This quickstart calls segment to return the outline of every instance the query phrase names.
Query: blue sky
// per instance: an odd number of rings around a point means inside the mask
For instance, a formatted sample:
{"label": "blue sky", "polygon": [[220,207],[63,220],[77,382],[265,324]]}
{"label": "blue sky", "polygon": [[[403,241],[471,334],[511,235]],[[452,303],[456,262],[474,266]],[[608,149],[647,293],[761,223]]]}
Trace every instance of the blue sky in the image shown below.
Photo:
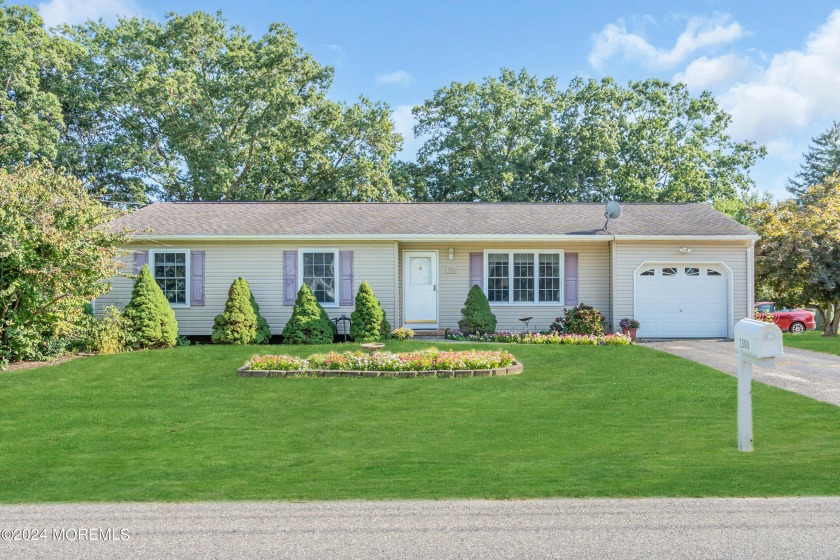
{"label": "blue sky", "polygon": [[265,32],[270,21],[283,21],[296,33],[300,44],[320,62],[336,68],[331,98],[352,101],[361,95],[390,103],[398,129],[407,139],[401,158],[411,159],[420,143],[412,137],[410,108],[452,81],[478,81],[503,67],[524,68],[540,77],[555,75],[565,84],[575,76],[598,78],[609,75],[624,83],[651,77],[684,81],[695,94],[707,88],[734,117],[730,132],[737,139],[753,139],[768,147],[769,155],[751,171],[759,189],[785,198],[784,181],[796,171],[810,140],[840,118],[840,10],[835,2],[743,2],[710,0],[682,3],[655,1],[528,2],[456,1],[401,2],[304,0],[296,2],[232,0],[164,2],[149,0],[47,0],[29,3],[38,6],[47,24],[78,23],[89,18],[115,22],[115,15],[135,15],[162,20],[168,11],[221,10],[230,23],[240,25],[256,36]]}

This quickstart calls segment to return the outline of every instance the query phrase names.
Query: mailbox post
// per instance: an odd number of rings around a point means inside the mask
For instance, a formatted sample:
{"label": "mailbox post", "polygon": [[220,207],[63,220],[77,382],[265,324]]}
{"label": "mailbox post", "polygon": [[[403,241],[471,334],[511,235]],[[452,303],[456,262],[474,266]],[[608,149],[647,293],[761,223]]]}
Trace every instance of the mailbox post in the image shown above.
{"label": "mailbox post", "polygon": [[736,323],[734,331],[734,341],[739,360],[738,371],[738,447],[740,451],[750,452],[753,448],[751,387],[752,383],[752,365],[768,368],[775,368],[775,358],[783,354],[782,331],[774,324],[748,319],[743,319]]}

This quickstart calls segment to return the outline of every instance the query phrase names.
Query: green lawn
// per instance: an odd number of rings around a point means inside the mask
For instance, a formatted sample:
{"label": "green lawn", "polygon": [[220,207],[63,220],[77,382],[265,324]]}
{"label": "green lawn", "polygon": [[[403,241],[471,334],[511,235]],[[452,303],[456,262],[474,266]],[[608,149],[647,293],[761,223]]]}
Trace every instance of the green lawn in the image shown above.
{"label": "green lawn", "polygon": [[[604,347],[480,345],[484,348],[509,348],[526,366],[520,376],[461,379],[280,379],[238,378],[234,371],[258,348],[202,346],[80,359],[52,367],[0,373],[0,502],[95,501],[295,500],[421,498],[514,498],[556,496],[751,496],[840,494],[840,408],[764,385],[754,386],[755,452],[741,454],[736,447],[736,381],[731,376],[643,347]],[[417,349],[428,343],[388,343],[390,350]],[[327,347],[293,347],[294,352],[303,356]],[[259,351],[288,351],[289,347],[260,347]]]}
{"label": "green lawn", "polygon": [[784,345],[796,348],[833,354],[840,355],[840,337],[824,337],[821,331],[808,331],[798,335],[784,333],[783,339]]}

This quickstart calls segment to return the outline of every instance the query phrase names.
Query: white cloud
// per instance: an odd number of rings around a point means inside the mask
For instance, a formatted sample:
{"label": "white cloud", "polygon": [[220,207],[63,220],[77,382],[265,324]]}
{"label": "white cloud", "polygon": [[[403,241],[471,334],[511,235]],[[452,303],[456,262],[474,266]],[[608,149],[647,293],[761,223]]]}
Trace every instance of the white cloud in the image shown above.
{"label": "white cloud", "polygon": [[680,35],[671,49],[667,50],[655,47],[640,34],[628,31],[625,22],[622,18],[616,23],[606,25],[598,34],[593,37],[594,45],[588,56],[589,64],[598,69],[602,69],[609,60],[616,58],[638,61],[650,68],[661,69],[671,68],[686,60],[689,56],[700,50],[731,43],[746,34],[744,28],[737,22],[729,22],[727,16],[717,16],[712,18],[696,17],[689,19],[685,30]]}
{"label": "white cloud", "polygon": [[415,78],[407,72],[403,70],[397,70],[397,71],[385,74],[380,74],[375,76],[375,80],[378,85],[388,85],[407,86],[415,82]]}
{"label": "white cloud", "polygon": [[395,130],[403,136],[404,140],[403,150],[399,153],[404,157],[410,159],[414,159],[425,138],[421,137],[415,138],[413,129],[416,123],[415,117],[412,113],[413,105],[397,105],[390,115],[395,125]]}
{"label": "white cloud", "polygon": [[75,25],[90,20],[97,20],[101,19],[111,23],[115,22],[118,16],[130,17],[141,15],[142,11],[138,5],[132,0],[51,0],[37,4],[37,8],[47,27],[63,24]]}
{"label": "white cloud", "polygon": [[325,48],[333,53],[334,57],[332,64],[335,66],[340,66],[342,62],[346,59],[346,54],[340,45],[336,44],[328,44],[324,45],[324,49]]}
{"label": "white cloud", "polygon": [[691,89],[700,90],[712,89],[734,81],[740,78],[744,78],[745,73],[750,70],[751,63],[747,58],[734,54],[728,54],[718,57],[711,58],[703,56],[691,62],[685,69],[674,76],[673,81],[686,83]]}
{"label": "white cloud", "polygon": [[814,125],[817,121],[837,118],[840,113],[840,10],[835,10],[829,16],[825,24],[809,36],[802,50],[784,52],[774,55],[766,66],[749,79],[733,86],[719,97],[722,106],[732,114],[733,122],[730,131],[734,136],[750,138],[762,142],[778,141],[783,136]]}

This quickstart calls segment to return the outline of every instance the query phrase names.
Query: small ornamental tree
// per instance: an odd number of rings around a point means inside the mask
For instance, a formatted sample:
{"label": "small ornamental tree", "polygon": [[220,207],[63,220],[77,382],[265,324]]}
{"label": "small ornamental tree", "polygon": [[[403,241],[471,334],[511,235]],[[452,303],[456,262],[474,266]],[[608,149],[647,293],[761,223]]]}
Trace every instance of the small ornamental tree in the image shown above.
{"label": "small ornamental tree", "polygon": [[384,318],[384,313],[370,285],[365,281],[363,281],[355,298],[355,309],[350,316],[352,322],[350,332],[351,336],[358,342],[375,342],[381,339],[382,333],[382,325]]}
{"label": "small ornamental tree", "polygon": [[291,317],[284,328],[282,334],[284,343],[291,344],[326,344],[334,342],[335,326],[332,322],[307,285],[303,284],[298,293]]}
{"label": "small ornamental tree", "polygon": [[265,318],[261,315],[259,306],[256,301],[252,291],[250,293],[250,301],[256,317],[256,337],[254,343],[259,344],[268,344],[272,335],[269,324]]}
{"label": "small ornamental tree", "polygon": [[174,312],[170,306],[163,292],[153,277],[148,265],[144,265],[135,284],[130,301],[124,310],[124,317],[136,343],[141,348],[163,348],[175,346],[177,340],[178,327]]}
{"label": "small ornamental tree", "polygon": [[462,317],[458,322],[460,330],[466,334],[477,334],[492,333],[496,331],[497,320],[495,316],[491,311],[489,302],[481,287],[474,283],[468,294],[464,308],[461,309]]}
{"label": "small ornamental tree", "polygon": [[243,278],[239,277],[234,280],[229,290],[224,312],[215,317],[211,339],[214,344],[251,344],[255,342],[257,333],[257,318],[251,301],[252,297],[248,282]]}

